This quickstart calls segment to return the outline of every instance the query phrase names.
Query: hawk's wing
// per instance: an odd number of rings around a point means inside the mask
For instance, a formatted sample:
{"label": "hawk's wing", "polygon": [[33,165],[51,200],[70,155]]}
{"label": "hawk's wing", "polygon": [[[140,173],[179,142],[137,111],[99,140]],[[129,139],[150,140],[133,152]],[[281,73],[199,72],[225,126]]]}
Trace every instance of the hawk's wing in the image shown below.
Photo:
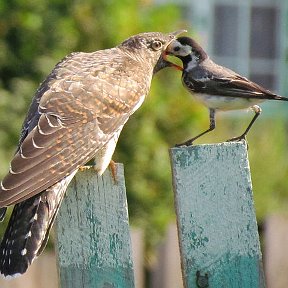
{"label": "hawk's wing", "polygon": [[136,82],[140,80],[132,76],[134,63],[122,56],[117,54],[117,50],[113,48],[109,54],[106,50],[89,53],[75,53],[58,64],[44,83],[48,87],[39,89],[35,97],[36,103],[32,104],[31,109],[37,112],[28,113],[27,120],[23,127],[18,151],[13,158],[9,172],[3,180],[0,189],[0,206],[7,206],[24,200],[44,190],[72,172],[92,158],[99,149],[109,141],[118,130],[122,128],[125,123],[136,108],[137,104],[146,95],[148,87],[143,87]]}

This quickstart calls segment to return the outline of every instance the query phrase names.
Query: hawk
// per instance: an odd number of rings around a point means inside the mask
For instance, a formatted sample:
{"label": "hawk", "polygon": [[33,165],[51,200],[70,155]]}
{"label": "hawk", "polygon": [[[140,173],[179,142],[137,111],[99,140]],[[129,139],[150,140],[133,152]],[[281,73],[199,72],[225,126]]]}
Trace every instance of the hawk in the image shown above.
{"label": "hawk", "polygon": [[253,124],[261,112],[261,108],[257,104],[267,100],[279,100],[288,101],[288,98],[277,95],[255,83],[227,68],[216,64],[209,57],[199,44],[193,39],[189,37],[180,37],[168,46],[166,50],[166,54],[174,55],[183,61],[183,65],[182,82],[189,92],[193,93],[197,99],[210,109],[210,127],[205,131],[183,143],[176,146],[187,146],[192,145],[194,140],[207,133],[215,129],[216,125],[215,120],[215,112],[220,110],[227,111],[227,110],[242,109],[251,107],[255,114],[249,125],[242,135],[233,138],[227,141],[234,141],[244,139]]}
{"label": "hawk", "polygon": [[32,262],[43,250],[47,242],[49,233],[68,185],[80,166],[94,158],[96,171],[101,175],[108,166],[113,154],[120,132],[129,118],[142,104],[149,91],[153,74],[167,66],[167,62],[163,61],[162,54],[169,43],[184,30],[166,34],[158,32],[142,33],[129,38],[114,48],[88,53],[79,52],[70,54],[59,62],[37,90],[23,125],[17,150],[11,162],[9,171],[0,184],[0,203],[1,211],[0,216],[3,220],[7,206],[15,204],[9,223],[0,246],[0,273],[5,277],[11,277],[23,274]]}

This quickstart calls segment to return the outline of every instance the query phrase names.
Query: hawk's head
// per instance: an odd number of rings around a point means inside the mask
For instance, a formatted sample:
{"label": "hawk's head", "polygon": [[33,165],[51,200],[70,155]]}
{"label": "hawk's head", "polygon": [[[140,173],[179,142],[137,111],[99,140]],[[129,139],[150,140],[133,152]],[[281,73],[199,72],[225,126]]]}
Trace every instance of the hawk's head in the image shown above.
{"label": "hawk's head", "polygon": [[151,64],[154,68],[154,73],[155,73],[162,69],[166,67],[171,66],[171,63],[165,60],[162,56],[166,48],[172,41],[176,39],[176,37],[182,33],[186,32],[186,30],[180,30],[174,32],[165,34],[160,32],[151,32],[141,33],[133,36],[127,39],[119,45],[119,48],[124,49],[130,54],[132,53],[137,60],[141,60]]}

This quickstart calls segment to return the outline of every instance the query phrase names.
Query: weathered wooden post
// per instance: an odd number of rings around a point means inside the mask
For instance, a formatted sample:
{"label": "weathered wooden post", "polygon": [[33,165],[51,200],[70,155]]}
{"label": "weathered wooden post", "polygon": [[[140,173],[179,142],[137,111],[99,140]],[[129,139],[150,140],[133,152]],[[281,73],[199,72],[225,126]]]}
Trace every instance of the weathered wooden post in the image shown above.
{"label": "weathered wooden post", "polygon": [[98,177],[93,169],[86,170],[83,172],[78,172],[70,185],[57,217],[56,230],[59,275],[61,288],[134,288],[134,279],[127,207],[123,165],[117,164],[116,183],[111,176],[108,168],[102,177]]}
{"label": "weathered wooden post", "polygon": [[265,283],[262,266],[262,259],[253,202],[251,180],[246,146],[246,142],[231,142],[212,145],[200,145],[183,148],[174,148],[170,150],[175,198],[175,207],[177,216],[179,240],[184,284],[186,288],[203,287],[213,288],[226,287],[232,288],[236,287],[247,288],[265,287]]}

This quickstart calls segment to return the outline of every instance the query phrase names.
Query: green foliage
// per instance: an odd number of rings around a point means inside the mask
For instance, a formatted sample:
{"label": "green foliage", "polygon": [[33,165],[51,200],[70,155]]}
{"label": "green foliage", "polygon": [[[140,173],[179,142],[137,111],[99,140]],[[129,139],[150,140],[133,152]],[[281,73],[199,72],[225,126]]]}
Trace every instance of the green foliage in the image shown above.
{"label": "green foliage", "polygon": [[[276,119],[271,118],[258,124],[258,129],[256,128],[250,142],[251,146],[249,153],[251,164],[252,181],[254,189],[256,207],[256,211],[259,219],[263,219],[268,214],[279,211],[287,213],[288,195],[288,152],[287,145],[288,141],[287,132],[287,119],[276,118]],[[284,106],[288,109],[287,105]]]}
{"label": "green foliage", "polygon": [[[147,0],[138,1],[126,0],[89,0],[81,1],[53,0],[49,1],[39,0],[11,0],[0,2],[0,172],[2,178],[9,167],[9,162],[15,150],[21,125],[35,90],[59,60],[72,51],[92,51],[115,46],[131,35],[146,31],[160,31],[167,32],[190,27],[181,20],[179,8],[171,4],[158,6]],[[167,69],[158,73],[154,78],[149,96],[143,106],[130,118],[120,137],[114,159],[125,164],[125,171],[131,224],[145,228],[146,232],[148,247],[157,243],[168,222],[174,218],[173,198],[168,148],[187,139],[208,127],[208,111],[201,105],[195,102],[181,84],[179,71]],[[266,213],[284,208],[287,201],[287,133],[286,122],[282,119],[275,121],[269,118],[260,117],[248,137],[250,147],[249,151],[256,205],[259,217],[264,217]],[[245,117],[242,112],[237,119],[222,115],[217,116],[217,130],[200,139],[197,143],[208,143],[225,140],[242,132],[252,116],[252,112]]]}
{"label": "green foliage", "polygon": [[[34,93],[38,85],[50,72],[58,61],[72,51],[92,51],[111,47],[117,45],[131,35],[146,31],[159,31],[168,32],[183,28],[178,21],[180,17],[178,9],[174,5],[156,6],[148,1],[133,1],[129,0],[117,1],[109,0],[96,1],[92,0],[76,1],[54,0],[50,1],[38,0],[13,0],[0,2],[0,73],[1,77],[0,88],[0,178],[4,176],[7,171],[12,156],[15,151],[22,123]],[[166,96],[166,78],[161,75],[159,84],[155,83],[154,90],[161,93],[161,97],[150,95],[151,100],[146,108],[131,120],[131,128],[125,129],[125,136],[121,138],[116,158],[125,163],[127,179],[127,188],[129,192],[129,204],[131,204],[131,222],[150,228],[149,232],[153,231],[150,243],[155,242],[159,234],[158,230],[164,230],[167,222],[173,215],[173,208],[166,139],[170,139],[167,133],[164,140],[158,132],[160,124],[165,127],[165,114],[168,107],[165,103],[165,98],[172,94],[172,89]],[[162,120],[156,117],[158,106],[162,111]],[[150,169],[153,165],[156,160],[154,169]],[[150,158],[149,166],[146,164]],[[163,163],[162,158],[167,159]],[[172,74],[168,77],[173,78]]]}

